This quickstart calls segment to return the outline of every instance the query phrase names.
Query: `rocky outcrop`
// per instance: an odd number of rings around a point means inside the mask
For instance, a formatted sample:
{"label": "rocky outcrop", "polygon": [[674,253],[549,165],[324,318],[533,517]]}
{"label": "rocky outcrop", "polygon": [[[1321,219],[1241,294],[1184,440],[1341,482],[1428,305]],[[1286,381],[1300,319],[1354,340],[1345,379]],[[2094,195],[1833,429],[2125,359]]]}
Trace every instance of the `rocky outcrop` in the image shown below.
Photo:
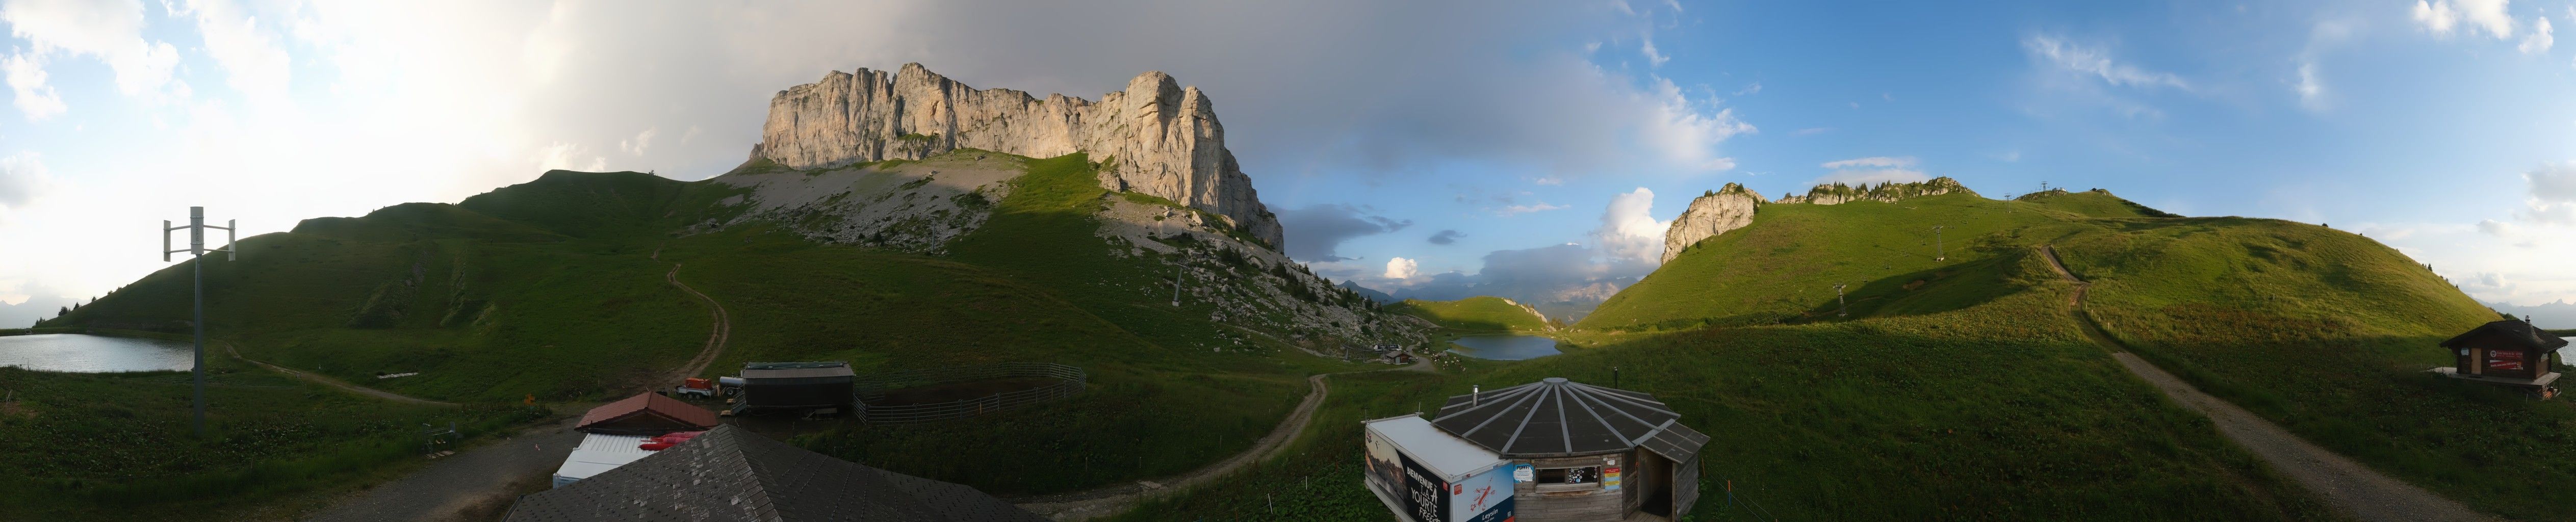
{"label": "rocky outcrop", "polygon": [[1163,72],[1148,72],[1133,78],[1125,90],[1104,94],[1099,102],[1054,93],[1040,100],[1020,90],[975,89],[933,73],[918,64],[905,64],[897,73],[859,69],[854,73],[832,72],[816,83],[796,86],[776,94],[753,157],[795,168],[808,169],[894,159],[920,159],[960,148],[977,148],[1037,158],[1085,151],[1106,165],[1099,177],[1102,187],[1153,195],[1216,214],[1276,249],[1283,247],[1279,221],[1258,199],[1255,190],[1224,143],[1224,132],[1207,97],[1195,87],[1183,87]]}
{"label": "rocky outcrop", "polygon": [[1687,247],[1707,238],[1749,225],[1758,206],[1767,202],[1762,196],[1736,183],[1728,183],[1720,190],[1708,192],[1692,201],[1683,214],[1673,220],[1667,233],[1662,261],[1669,262],[1676,257]]}
{"label": "rocky outcrop", "polygon": [[1830,205],[1863,200],[1886,202],[1891,203],[1909,198],[1954,193],[1976,194],[1953,178],[1939,177],[1927,181],[1902,183],[1887,182],[1874,186],[1852,186],[1841,183],[1835,183],[1815,186],[1804,196],[1786,195],[1777,202],[1781,203],[1800,203]]}

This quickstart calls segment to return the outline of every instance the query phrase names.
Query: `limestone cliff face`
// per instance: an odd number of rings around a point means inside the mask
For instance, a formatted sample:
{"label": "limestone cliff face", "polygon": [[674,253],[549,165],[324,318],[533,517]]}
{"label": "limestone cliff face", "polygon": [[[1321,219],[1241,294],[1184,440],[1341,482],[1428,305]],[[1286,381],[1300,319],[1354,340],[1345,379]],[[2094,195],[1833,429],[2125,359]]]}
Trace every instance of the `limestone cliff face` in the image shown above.
{"label": "limestone cliff face", "polygon": [[1886,202],[1891,203],[1909,198],[1954,193],[1975,194],[1956,180],[1948,177],[1939,177],[1927,181],[1903,183],[1885,183],[1875,186],[1863,185],[1855,187],[1841,183],[1814,186],[1805,196],[1786,195],[1777,202],[1830,205],[1863,200]]}
{"label": "limestone cliff face", "polygon": [[1163,72],[1147,72],[1132,79],[1125,91],[1107,93],[1097,102],[1054,93],[1041,100],[1019,90],[973,88],[938,75],[917,64],[906,64],[896,73],[859,68],[854,74],[834,71],[815,83],[796,86],[775,95],[754,157],[801,169],[894,159],[920,159],[959,148],[975,148],[1041,158],[1083,151],[1110,165],[1099,177],[1102,187],[1153,195],[1217,214],[1276,248],[1283,248],[1280,223],[1261,201],[1224,142],[1224,132],[1213,111],[1212,102],[1195,87],[1184,88]]}
{"label": "limestone cliff face", "polygon": [[1676,257],[1687,247],[1707,238],[1749,225],[1758,206],[1768,202],[1761,196],[1736,183],[1728,183],[1723,188],[1693,200],[1683,214],[1673,220],[1668,230],[1662,261],[1669,262]]}

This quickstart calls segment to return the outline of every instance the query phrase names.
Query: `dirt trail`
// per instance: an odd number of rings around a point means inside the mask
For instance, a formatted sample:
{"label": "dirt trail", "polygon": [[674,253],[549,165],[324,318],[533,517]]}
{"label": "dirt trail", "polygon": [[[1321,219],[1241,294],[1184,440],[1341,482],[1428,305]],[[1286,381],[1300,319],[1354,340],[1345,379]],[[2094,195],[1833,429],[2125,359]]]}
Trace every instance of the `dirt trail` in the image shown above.
{"label": "dirt trail", "polygon": [[[471,448],[443,458],[422,470],[351,497],[304,520],[317,521],[457,521],[469,512],[496,503],[505,506],[514,499],[525,477],[549,474],[581,440],[582,434],[572,430],[579,417],[570,417],[551,424],[530,428],[519,436]],[[713,319],[710,335],[700,352],[668,377],[652,384],[657,387],[703,372],[722,351],[730,336],[730,314],[715,300],[677,280],[678,263],[665,275],[667,283],[707,303]],[[329,384],[381,397],[418,402],[431,402],[325,381]],[[306,374],[251,361],[257,364],[301,376]]]}
{"label": "dirt trail", "polygon": [[251,359],[241,356],[231,341],[223,341],[227,354],[233,358],[304,380],[360,394],[408,403],[445,406],[460,406],[455,403],[421,399],[351,384],[327,377],[291,369]]}
{"label": "dirt trail", "polygon": [[1143,481],[1087,491],[1018,499],[1018,506],[1057,521],[1081,521],[1121,513],[1146,500],[1168,496],[1223,477],[1245,466],[1277,456],[1311,424],[1313,414],[1330,391],[1325,378],[1335,375],[1392,371],[1435,372],[1427,358],[1416,357],[1416,364],[1398,368],[1314,375],[1307,378],[1312,385],[1310,392],[1282,422],[1247,450],[1221,461],[1181,475],[1157,481]]}
{"label": "dirt trail", "polygon": [[2336,510],[2364,521],[2483,521],[2496,519],[2478,513],[2461,504],[2380,473],[2350,459],[2300,439],[2271,422],[2223,400],[2199,391],[2188,383],[2128,352],[2123,344],[2107,335],[2084,309],[2084,300],[2090,283],[2071,275],[2050,245],[2043,245],[2041,249],[2052,270],[2077,286],[2069,302],[2073,312],[2090,339],[2114,352],[2113,356],[2124,369],[2155,387],[2170,399],[2210,418],[2224,437],[2253,452],[2272,467],[2318,495]]}
{"label": "dirt trail", "polygon": [[[710,297],[682,283],[676,276],[682,264],[675,263],[666,276],[668,283],[705,302],[709,307],[713,320],[711,333],[702,350],[664,382],[673,382],[702,373],[721,353],[730,336],[730,316],[722,305]],[[659,249],[653,255],[658,258]]]}

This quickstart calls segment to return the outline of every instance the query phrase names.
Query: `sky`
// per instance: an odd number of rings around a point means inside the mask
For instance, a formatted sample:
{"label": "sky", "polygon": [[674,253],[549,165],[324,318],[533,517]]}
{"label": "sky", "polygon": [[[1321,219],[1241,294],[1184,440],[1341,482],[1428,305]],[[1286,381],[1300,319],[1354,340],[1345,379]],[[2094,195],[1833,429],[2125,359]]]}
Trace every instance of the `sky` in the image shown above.
{"label": "sky", "polygon": [[919,63],[966,84],[1095,98],[1145,70],[1163,70],[1209,94],[1243,168],[1288,229],[1286,251],[1324,275],[1405,296],[1444,298],[1483,292],[1530,301],[1601,299],[1654,268],[1668,221],[1700,193],[1734,181],[1775,197],[1826,181],[1907,181],[1947,175],[1992,198],[2049,187],[2100,188],[2167,212],[2293,219],[2366,234],[2417,258],[2483,301],[2526,306],[2576,298],[2576,136],[2576,45],[2556,45],[2558,28],[2576,28],[2576,1],[2009,2],[1319,1],[1262,3],[1120,0],[1084,2],[447,2],[0,0],[0,265],[0,325],[23,324],[162,268],[155,230],[197,205],[253,234],[289,230],[301,218],[357,215],[403,201],[451,202],[556,169],[646,171],[685,181],[718,175],[746,158],[774,92],[836,71]]}

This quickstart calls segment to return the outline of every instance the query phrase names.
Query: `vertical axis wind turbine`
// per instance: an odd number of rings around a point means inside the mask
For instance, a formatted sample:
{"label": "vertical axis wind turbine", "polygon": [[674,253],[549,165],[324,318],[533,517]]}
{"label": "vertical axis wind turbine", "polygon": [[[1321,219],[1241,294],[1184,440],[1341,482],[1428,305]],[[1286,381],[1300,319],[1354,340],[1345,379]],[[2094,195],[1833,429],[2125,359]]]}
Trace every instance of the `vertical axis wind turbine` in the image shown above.
{"label": "vertical axis wind turbine", "polygon": [[[194,277],[193,302],[194,354],[193,373],[194,391],[192,429],[196,435],[203,436],[206,406],[205,381],[205,317],[203,299],[203,268],[204,254],[211,252],[225,252],[227,261],[236,259],[235,232],[237,224],[229,219],[226,226],[213,226],[205,224],[203,207],[190,208],[190,226],[172,226],[170,221],[164,220],[164,261],[171,261],[171,253],[190,252]],[[227,232],[227,242],[223,249],[205,249],[205,229],[221,229]],[[182,229],[190,230],[189,248],[172,250],[170,232]]]}

